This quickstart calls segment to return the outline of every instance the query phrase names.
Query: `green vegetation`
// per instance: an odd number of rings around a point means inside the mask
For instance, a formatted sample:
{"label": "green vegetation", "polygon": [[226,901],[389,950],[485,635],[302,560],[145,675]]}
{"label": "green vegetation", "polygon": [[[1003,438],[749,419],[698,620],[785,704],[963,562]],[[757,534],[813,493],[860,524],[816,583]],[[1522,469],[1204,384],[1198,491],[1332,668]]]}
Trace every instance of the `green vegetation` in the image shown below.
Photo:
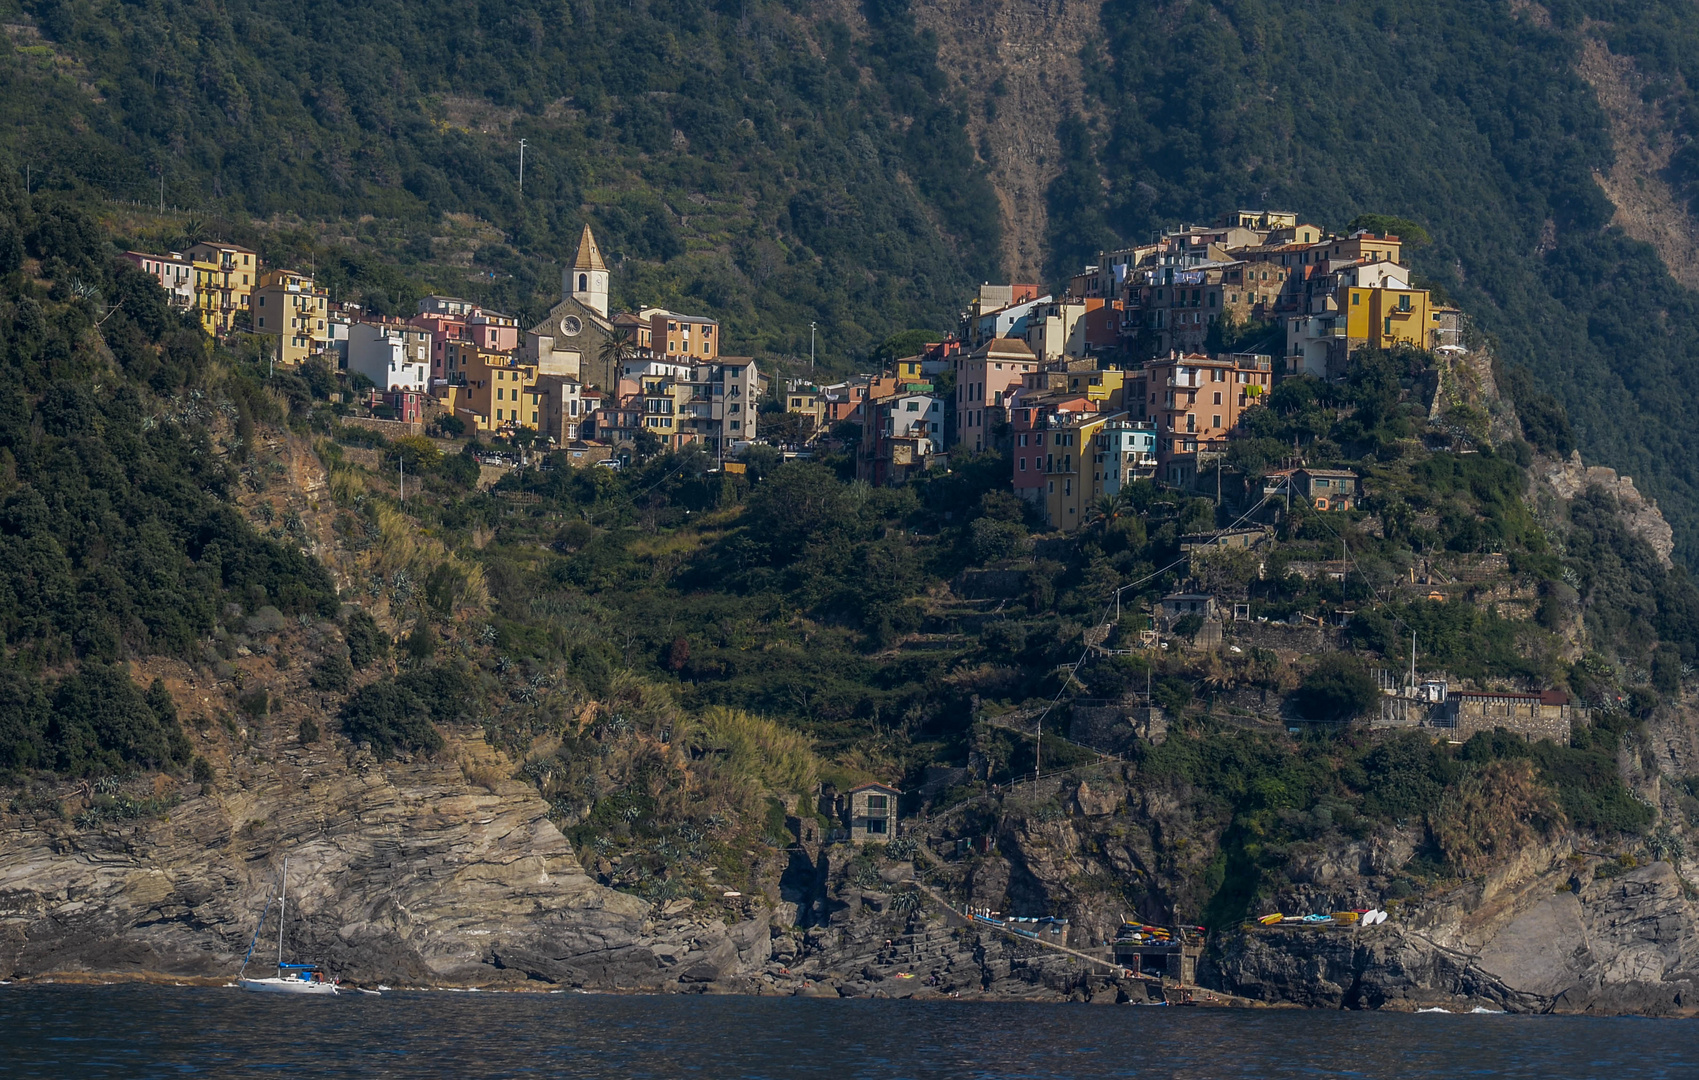
{"label": "green vegetation", "polygon": [[[538,316],[558,294],[558,263],[576,250],[580,225],[590,220],[615,268],[615,303],[702,310],[721,318],[738,349],[806,355],[809,322],[819,322],[822,360],[840,364],[905,327],[947,326],[964,291],[998,273],[996,204],[928,35],[917,28],[905,0],[863,4],[857,28],[789,0],[562,6],[503,0],[473,10],[441,0],[393,0],[373,5],[261,1],[208,11],[38,0],[8,0],[6,22],[38,26],[44,44],[0,50],[0,83],[14,119],[3,142],[20,177],[28,168],[35,187],[153,205],[159,197],[190,210],[151,242],[181,242],[181,233],[219,234],[258,246],[272,261],[315,265],[319,282],[382,313],[405,311],[428,289],[470,296],[505,310]],[[347,221],[355,245],[327,244],[316,227],[254,230],[250,220]],[[523,197],[519,192],[519,139],[527,140]]]}
{"label": "green vegetation", "polygon": [[344,733],[355,743],[369,743],[374,754],[381,760],[391,759],[399,752],[436,753],[445,743],[435,725],[476,721],[478,704],[472,682],[454,668],[434,668],[382,679],[360,689],[347,700],[339,714]]}
{"label": "green vegetation", "polygon": [[136,768],[171,768],[189,763],[191,749],[178,721],[177,711],[164,685],[156,680],[145,693],[122,668],[89,661],[76,671],[52,683],[44,683],[15,668],[0,668],[0,771],[8,774],[40,769],[78,776],[120,773]]}
{"label": "green vegetation", "polygon": [[[255,533],[230,501],[247,478],[224,452],[250,438],[255,418],[275,418],[276,407],[262,388],[209,348],[199,329],[169,310],[154,282],[120,262],[87,216],[50,198],[28,198],[9,180],[0,181],[0,236],[24,240],[0,251],[0,326],[8,327],[0,349],[0,594],[0,772],[41,768],[76,775],[187,765],[190,754],[168,694],[158,682],[145,692],[130,681],[124,662],[149,655],[191,656],[233,611],[334,614],[337,598],[325,569],[291,545]],[[20,270],[25,256],[39,260],[39,279]]]}

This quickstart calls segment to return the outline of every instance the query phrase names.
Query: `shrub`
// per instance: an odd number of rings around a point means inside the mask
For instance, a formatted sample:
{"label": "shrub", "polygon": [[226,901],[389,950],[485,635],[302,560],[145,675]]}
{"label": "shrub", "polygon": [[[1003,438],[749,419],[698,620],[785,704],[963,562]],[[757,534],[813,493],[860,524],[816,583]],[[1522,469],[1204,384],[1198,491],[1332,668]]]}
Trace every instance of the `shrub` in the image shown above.
{"label": "shrub", "polygon": [[700,742],[704,751],[719,755],[729,774],[754,783],[769,792],[805,795],[812,791],[818,774],[819,762],[807,737],[773,721],[733,709],[714,707],[702,713]]}
{"label": "shrub", "polygon": [[363,670],[373,662],[387,657],[389,650],[389,639],[379,627],[371,615],[363,611],[357,611],[349,616],[344,633],[349,650],[349,661],[354,669]]}
{"label": "shrub", "polygon": [[1464,875],[1474,874],[1519,849],[1560,820],[1562,811],[1549,792],[1538,783],[1532,764],[1526,761],[1496,761],[1466,776],[1447,794],[1429,820],[1430,830],[1450,865]]}
{"label": "shrub", "polygon": [[160,767],[183,761],[190,753],[174,707],[161,682],[155,681],[146,696],[121,668],[89,665],[60,683],[53,696],[61,770],[85,774],[98,770],[119,771],[119,764]]}
{"label": "shrub", "polygon": [[309,676],[309,682],[314,688],[335,692],[345,691],[348,687],[353,674],[353,669],[348,659],[340,650],[336,649],[324,656],[314,668]]}
{"label": "shrub", "polygon": [[417,618],[413,629],[406,639],[404,645],[407,657],[415,663],[421,664],[429,660],[436,651],[436,637],[426,617],[422,615]]}
{"label": "shrub", "polygon": [[354,742],[368,742],[379,759],[388,760],[399,751],[440,752],[445,742],[434,724],[452,722],[461,718],[473,703],[475,688],[465,676],[454,669],[440,668],[378,681],[356,692],[343,706],[340,717],[344,732]]}
{"label": "shrub", "polygon": [[1004,521],[983,517],[974,520],[969,527],[969,547],[974,562],[982,564],[997,561],[1018,554],[1023,548],[1026,535],[1026,528],[1018,522]]}
{"label": "shrub", "polygon": [[1332,721],[1349,721],[1366,712],[1376,704],[1379,696],[1379,689],[1355,657],[1342,653],[1333,653],[1325,657],[1305,675],[1294,697],[1294,702],[1306,719]]}

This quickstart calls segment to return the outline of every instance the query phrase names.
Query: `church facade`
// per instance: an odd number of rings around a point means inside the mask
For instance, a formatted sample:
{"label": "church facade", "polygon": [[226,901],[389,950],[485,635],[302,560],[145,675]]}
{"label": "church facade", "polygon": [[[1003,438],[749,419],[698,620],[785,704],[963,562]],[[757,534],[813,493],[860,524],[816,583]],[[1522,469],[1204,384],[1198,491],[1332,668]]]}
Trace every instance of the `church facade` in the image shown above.
{"label": "church facade", "polygon": [[571,377],[609,393],[617,393],[618,367],[606,350],[617,331],[609,315],[609,271],[589,225],[585,225],[573,264],[562,272],[562,299],[541,322],[527,330],[521,346],[525,361],[536,364],[539,373]]}

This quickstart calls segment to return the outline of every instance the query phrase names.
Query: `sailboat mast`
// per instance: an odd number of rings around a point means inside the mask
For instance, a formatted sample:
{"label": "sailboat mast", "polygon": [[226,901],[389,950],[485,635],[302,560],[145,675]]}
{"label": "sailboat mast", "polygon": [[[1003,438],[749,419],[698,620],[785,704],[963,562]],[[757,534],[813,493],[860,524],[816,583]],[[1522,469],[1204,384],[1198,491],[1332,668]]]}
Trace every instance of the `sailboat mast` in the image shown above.
{"label": "sailboat mast", "polygon": [[283,965],[283,932],[286,900],[287,880],[287,857],[284,857],[280,887],[280,912],[278,934],[278,958],[277,965],[280,973]]}

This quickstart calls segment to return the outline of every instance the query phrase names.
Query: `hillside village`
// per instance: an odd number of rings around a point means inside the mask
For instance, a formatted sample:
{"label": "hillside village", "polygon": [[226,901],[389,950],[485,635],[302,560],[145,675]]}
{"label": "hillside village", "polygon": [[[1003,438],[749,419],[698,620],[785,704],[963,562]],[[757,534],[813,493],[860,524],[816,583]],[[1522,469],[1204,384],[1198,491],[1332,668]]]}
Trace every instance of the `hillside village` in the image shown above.
{"label": "hillside village", "polygon": [[371,420],[399,425],[391,433],[483,434],[525,447],[564,451],[575,465],[629,458],[634,447],[678,449],[695,443],[720,456],[751,444],[758,436],[757,404],[763,380],[752,357],[723,355],[718,321],[654,308],[609,314],[609,269],[588,225],[571,265],[562,275],[561,300],[540,323],[522,331],[518,319],[456,297],[428,295],[410,319],[374,316],[355,304],[338,304],[304,272],[263,266],[258,252],[237,244],[202,242],[181,253],[126,252],[124,258],[158,280],[175,307],[193,312],[210,335],[253,334],[266,344],[273,361],[288,368],[316,362],[348,382],[336,395]]}
{"label": "hillside village", "polygon": [[[1371,930],[1366,912],[1445,918],[1468,880],[1570,835],[1587,849],[1531,871],[1541,897],[1559,883],[1597,907],[1628,874],[1678,898],[1674,873],[1635,862],[1676,858],[1699,801],[1679,751],[1699,596],[1671,560],[1670,528],[1627,478],[1568,457],[1554,416],[1522,415],[1498,389],[1490,342],[1404,270],[1402,227],[1353,228],[1345,238],[1258,210],[1097,258],[1058,299],[1029,284],[983,284],[952,333],[904,335],[883,369],[826,386],[722,354],[718,324],[674,312],[610,313],[608,265],[585,229],[556,306],[531,328],[460,299],[430,296],[410,320],[372,318],[242,250],[195,253],[254,284],[245,301],[183,292],[174,302],[233,343],[215,430],[213,482],[239,477],[224,536],[249,539],[264,559],[219,558],[240,600],[206,602],[187,658],[152,662],[129,697],[162,731],[193,730],[156,753],[201,786],[76,793],[70,731],[81,677],[21,676],[15,762],[57,761],[64,775],[7,803],[35,860],[58,835],[88,836],[141,816],[163,837],[192,805],[273,844],[307,819],[254,809],[249,792],[267,769],[455,769],[492,796],[519,796],[583,866],[585,896],[634,894],[683,935],[735,917],[750,948],[655,943],[660,984],[893,994],[921,967],[935,992],[1138,995],[1126,986],[1084,986],[1075,959],[1125,972],[1133,959],[1263,1000],[1342,1001],[1307,972],[1320,932]],[[113,349],[143,373],[126,321],[165,303],[127,267],[114,266],[111,319]],[[504,948],[467,979],[604,982]],[[1387,988],[1387,1000],[1474,993],[1462,977],[1421,975]],[[1129,917],[1211,931],[1214,944],[1150,941]],[[47,399],[37,441],[77,437],[63,394]],[[512,469],[475,467],[493,441],[521,451]],[[32,485],[47,485],[36,463],[80,460],[39,451],[17,461]],[[71,541],[91,518],[34,516]],[[177,446],[168,402],[149,447]],[[400,961],[377,952],[345,958],[375,972]],[[134,429],[115,398],[103,431]],[[331,943],[342,918],[325,915],[313,934]],[[149,275],[167,260],[131,253]]]}
{"label": "hillside village", "polygon": [[[1104,656],[1184,638],[1220,648],[1224,639],[1268,639],[1267,623],[1344,634],[1357,606],[1389,599],[1470,602],[1497,618],[1534,619],[1557,631],[1562,621],[1532,587],[1483,586],[1507,566],[1502,532],[1448,538],[1403,528],[1419,562],[1371,581],[1354,559],[1347,536],[1394,540],[1399,515],[1365,513],[1364,467],[1330,444],[1269,447],[1278,426],[1269,403],[1285,388],[1289,405],[1348,379],[1360,355],[1459,359],[1461,374],[1447,390],[1437,369],[1403,372],[1402,382],[1432,399],[1430,411],[1473,423],[1465,316],[1411,280],[1402,237],[1383,227],[1337,234],[1289,213],[1239,209],[1208,225],[1169,229],[1145,245],[1102,253],[1056,296],[1028,283],[983,284],[954,329],[876,372],[829,384],[762,374],[753,358],[726,355],[716,320],[652,308],[610,315],[610,272],[589,225],[562,280],[561,301],[535,326],[447,295],[426,296],[411,319],[379,318],[331,301],[307,274],[263,266],[252,249],[204,242],[179,255],[126,254],[213,335],[248,332],[270,340],[278,364],[333,367],[367,425],[395,432],[481,435],[548,452],[566,466],[622,466],[660,451],[697,446],[728,473],[753,446],[772,446],[784,459],[825,456],[877,488],[949,473],[953,464],[1002,460],[1027,525],[1057,535],[1112,528],[1122,515],[1141,515],[1153,531],[1177,500],[1207,498],[1175,524],[1184,563],[1177,592],[1145,603],[1136,634],[1120,619],[1092,644]],[[1571,721],[1570,697],[1550,686],[1551,663],[1521,661],[1491,673],[1472,657],[1468,689],[1440,664],[1418,667],[1416,654],[1447,651],[1404,625],[1412,654],[1404,674],[1382,670],[1379,725],[1441,727],[1455,742],[1494,726],[1565,740]],[[1473,455],[1485,432],[1427,433],[1424,447]],[[1293,502],[1341,524],[1293,528]],[[1338,547],[1313,544],[1325,532]]]}

